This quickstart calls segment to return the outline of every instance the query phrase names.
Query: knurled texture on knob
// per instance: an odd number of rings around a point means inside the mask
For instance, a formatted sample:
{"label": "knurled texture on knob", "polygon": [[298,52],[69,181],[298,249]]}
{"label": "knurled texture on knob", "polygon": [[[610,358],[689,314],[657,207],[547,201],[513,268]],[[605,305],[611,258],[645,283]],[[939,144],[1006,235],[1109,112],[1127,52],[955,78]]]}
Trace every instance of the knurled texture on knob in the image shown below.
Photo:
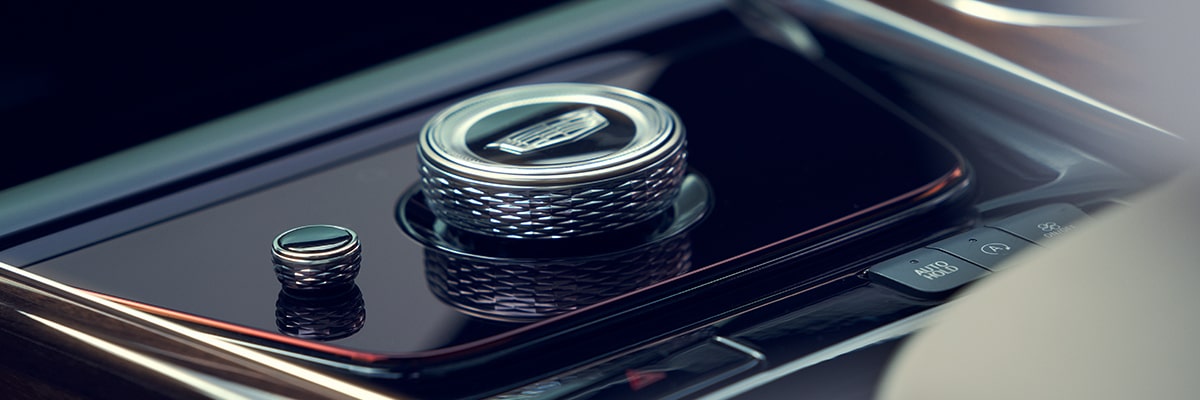
{"label": "knurled texture on knob", "polygon": [[686,153],[681,146],[678,151],[659,162],[633,173],[593,183],[547,188],[526,189],[507,185],[495,185],[455,176],[428,165],[421,166],[423,190],[431,209],[439,219],[458,228],[487,235],[514,238],[564,238],[584,236],[628,227],[656,216],[670,206],[678,192],[686,171]]}
{"label": "knurled texture on knob", "polygon": [[320,264],[302,265],[289,264],[277,258],[274,267],[277,277],[286,289],[307,291],[338,287],[352,284],[360,269],[361,257],[357,252],[350,257],[343,258],[333,262]]}
{"label": "knurled texture on knob", "polygon": [[358,273],[361,259],[361,247],[357,235],[350,229],[332,225],[307,225],[291,229],[278,235],[272,243],[272,257],[276,276],[286,290],[318,292],[333,288],[343,289],[351,285]]}
{"label": "knurled texture on knob", "polygon": [[584,307],[678,275],[691,269],[691,242],[684,237],[678,237],[649,248],[620,253],[609,258],[568,259],[548,261],[511,263],[492,261],[454,255],[434,249],[426,250],[426,269],[430,290],[441,300],[469,314],[491,319],[523,321],[551,316]]}
{"label": "knurled texture on knob", "polygon": [[294,297],[284,292],[280,293],[277,301],[275,314],[277,327],[281,333],[295,337],[317,340],[332,340],[346,337],[358,332],[364,325],[366,316],[364,299],[360,290],[355,287],[349,291],[338,296],[316,300]]}

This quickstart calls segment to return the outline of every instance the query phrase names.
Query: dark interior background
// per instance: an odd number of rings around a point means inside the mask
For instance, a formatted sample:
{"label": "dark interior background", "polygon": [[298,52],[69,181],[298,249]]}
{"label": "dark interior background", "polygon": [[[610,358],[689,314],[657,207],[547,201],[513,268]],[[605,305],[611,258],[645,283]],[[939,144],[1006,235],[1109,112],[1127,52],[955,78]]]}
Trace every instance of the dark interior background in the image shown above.
{"label": "dark interior background", "polygon": [[557,0],[525,0],[514,2],[421,2],[329,1],[99,2],[78,0],[0,2],[0,133],[5,151],[0,159],[0,190],[281,96],[561,2]]}

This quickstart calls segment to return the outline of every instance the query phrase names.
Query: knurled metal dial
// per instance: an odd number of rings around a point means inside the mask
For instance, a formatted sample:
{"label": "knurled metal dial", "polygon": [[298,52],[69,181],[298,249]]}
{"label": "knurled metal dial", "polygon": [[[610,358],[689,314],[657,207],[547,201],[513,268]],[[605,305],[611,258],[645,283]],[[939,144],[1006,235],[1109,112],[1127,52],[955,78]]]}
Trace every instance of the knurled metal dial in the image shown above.
{"label": "knurled metal dial", "polygon": [[636,92],[610,86],[574,83],[560,83],[516,87],[484,94],[455,104],[432,118],[423,129],[419,145],[421,183],[429,206],[439,219],[456,228],[491,236],[527,239],[578,237],[621,229],[652,218],[671,205],[686,172],[685,133],[677,115],[660,102]]}

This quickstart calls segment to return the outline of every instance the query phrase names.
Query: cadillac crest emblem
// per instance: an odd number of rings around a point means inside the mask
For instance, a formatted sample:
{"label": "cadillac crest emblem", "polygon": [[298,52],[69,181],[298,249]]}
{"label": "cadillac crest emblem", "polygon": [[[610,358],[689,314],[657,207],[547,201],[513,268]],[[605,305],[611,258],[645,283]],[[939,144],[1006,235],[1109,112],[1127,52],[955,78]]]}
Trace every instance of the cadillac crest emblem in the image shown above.
{"label": "cadillac crest emblem", "polygon": [[601,130],[609,125],[609,121],[593,107],[587,107],[567,112],[521,129],[485,146],[488,149],[495,149],[518,156],[558,146],[579,140]]}

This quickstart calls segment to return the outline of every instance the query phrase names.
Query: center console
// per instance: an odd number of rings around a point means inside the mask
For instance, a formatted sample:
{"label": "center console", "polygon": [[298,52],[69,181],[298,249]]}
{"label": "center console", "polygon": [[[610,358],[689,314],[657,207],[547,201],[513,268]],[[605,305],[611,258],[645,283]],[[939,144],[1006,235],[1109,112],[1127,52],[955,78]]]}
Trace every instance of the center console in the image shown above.
{"label": "center console", "polygon": [[732,14],[722,11],[690,17],[601,46],[589,47],[504,77],[356,124],[233,167],[170,195],[154,197],[113,215],[144,212],[143,217],[111,218],[23,242],[4,251],[30,271],[230,341],[401,394],[423,397],[587,398],[667,397],[694,394],[786,360],[800,360],[935,307],[961,288],[1001,268],[1007,256],[1069,232],[1107,202],[1055,194],[987,209],[977,205],[1036,189],[1053,180],[1035,165],[1000,161],[964,138],[975,134],[959,126],[916,117],[893,100],[906,89],[872,72],[833,62],[866,56],[833,45],[826,59],[813,59],[752,32]]}

